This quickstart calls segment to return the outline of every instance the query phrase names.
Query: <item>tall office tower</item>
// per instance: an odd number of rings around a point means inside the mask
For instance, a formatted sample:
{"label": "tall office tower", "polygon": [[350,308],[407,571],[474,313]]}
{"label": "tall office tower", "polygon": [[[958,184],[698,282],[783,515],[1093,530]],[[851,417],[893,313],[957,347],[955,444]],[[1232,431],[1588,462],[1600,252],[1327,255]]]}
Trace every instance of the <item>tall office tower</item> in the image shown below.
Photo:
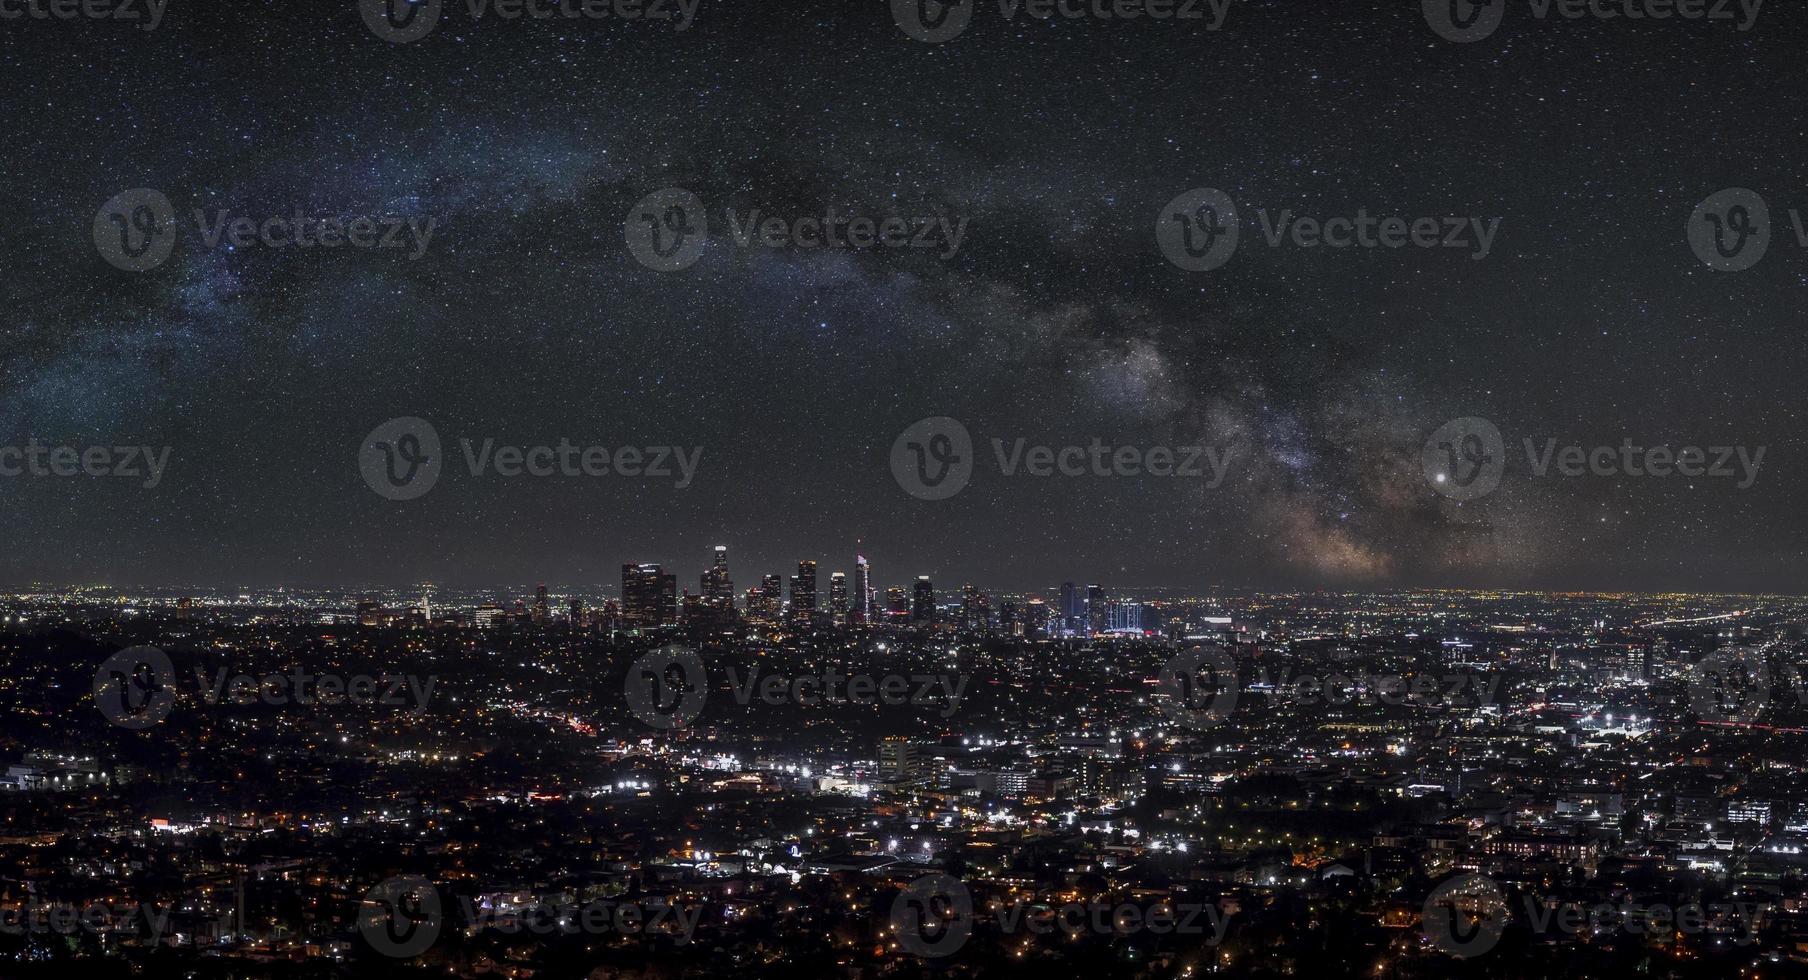
{"label": "tall office tower", "polygon": [[990,627],[990,599],[986,594],[969,584],[962,588],[961,628],[969,631],[982,632]]}
{"label": "tall office tower", "polygon": [[582,629],[585,623],[583,602],[581,597],[573,597],[569,606],[569,620],[573,629]]}
{"label": "tall office tower", "polygon": [[807,620],[812,618],[817,608],[817,591],[816,582],[817,562],[810,560],[803,560],[798,563],[796,575],[791,580],[791,618]]}
{"label": "tall office tower", "polygon": [[1061,584],[1057,613],[1061,620],[1059,632],[1070,633],[1078,629],[1079,621],[1079,604],[1075,583],[1069,581]]}
{"label": "tall office tower", "polygon": [[909,617],[909,608],[906,592],[901,586],[893,586],[887,588],[887,611],[888,617],[894,620],[901,620]]}
{"label": "tall office tower", "polygon": [[678,616],[676,576],[664,573],[662,566],[655,564],[624,564],[623,569],[622,614],[625,625],[631,628],[676,624]]}
{"label": "tall office tower", "polygon": [[1035,638],[1046,637],[1049,633],[1049,619],[1051,614],[1045,602],[1040,598],[1031,598],[1021,613],[1023,635]]}
{"label": "tall office tower", "polygon": [[545,625],[550,615],[547,586],[543,583],[537,586],[532,616],[533,622],[538,625]]}
{"label": "tall office tower", "polygon": [[772,574],[763,577],[761,586],[762,600],[762,615],[768,622],[776,622],[780,617],[784,598],[782,576]]}
{"label": "tall office tower", "polygon": [[1086,591],[1086,621],[1088,633],[1097,634],[1104,632],[1106,627],[1106,601],[1105,592],[1102,586],[1088,584]]}
{"label": "tall office tower", "polygon": [[711,567],[701,574],[700,591],[704,604],[724,613],[734,607],[733,583],[728,567],[726,546],[717,545],[714,550],[714,557]]}
{"label": "tall office tower", "polygon": [[935,617],[935,592],[929,576],[921,575],[915,583],[911,615],[913,622],[925,624],[933,624]]}
{"label": "tall office tower", "polygon": [[829,608],[834,620],[838,624],[845,624],[848,620],[850,608],[847,579],[845,573],[835,572],[831,575],[829,599]]}
{"label": "tall office tower", "polygon": [[857,624],[866,623],[873,614],[873,592],[870,581],[870,565],[863,555],[857,554],[852,600],[853,604],[849,613],[849,621]]}
{"label": "tall office tower", "polygon": [[1007,635],[1022,635],[1022,630],[1019,623],[1018,608],[1016,602],[1006,601],[1001,603],[1000,609],[999,626],[1001,631]]}

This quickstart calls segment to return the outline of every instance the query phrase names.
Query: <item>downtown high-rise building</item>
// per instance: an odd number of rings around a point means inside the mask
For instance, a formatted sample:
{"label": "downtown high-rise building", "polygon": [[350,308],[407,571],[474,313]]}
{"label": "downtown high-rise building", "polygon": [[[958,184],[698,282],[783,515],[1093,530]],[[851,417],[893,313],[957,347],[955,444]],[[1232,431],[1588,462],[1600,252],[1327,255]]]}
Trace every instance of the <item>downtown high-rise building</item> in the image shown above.
{"label": "downtown high-rise building", "polygon": [[845,573],[837,571],[831,574],[829,597],[829,610],[836,624],[848,623],[850,604],[847,579]]}
{"label": "downtown high-rise building", "polygon": [[1079,628],[1081,613],[1076,584],[1068,581],[1062,583],[1059,593],[1057,613],[1060,619],[1060,633],[1067,634],[1077,632]]}
{"label": "downtown high-rise building", "polygon": [[933,624],[935,619],[935,596],[934,587],[928,575],[921,575],[915,583],[911,613],[912,622],[922,624]]}
{"label": "downtown high-rise building", "polygon": [[550,615],[548,589],[543,582],[537,586],[532,614],[532,620],[537,625],[545,625],[548,621]]}
{"label": "downtown high-rise building", "polygon": [[767,622],[775,622],[779,620],[783,602],[783,583],[780,575],[774,574],[763,576],[760,585],[747,591],[747,614],[750,618]]}
{"label": "downtown high-rise building", "polygon": [[990,596],[969,583],[962,588],[962,604],[960,614],[960,626],[963,630],[982,632],[989,628],[991,615]]}
{"label": "downtown high-rise building", "polygon": [[852,600],[852,605],[849,615],[849,621],[857,624],[869,622],[873,618],[875,599],[874,592],[870,579],[870,564],[865,556],[857,553],[856,558]]}
{"label": "downtown high-rise building", "polygon": [[732,578],[729,571],[726,546],[719,545],[715,547],[711,566],[703,572],[700,578],[700,594],[703,604],[720,612],[731,610],[734,605],[734,590]]}
{"label": "downtown high-rise building", "polygon": [[1106,632],[1107,622],[1107,600],[1102,586],[1089,584],[1086,590],[1086,630],[1091,634],[1100,634]]}
{"label": "downtown high-rise building", "polygon": [[791,618],[799,620],[810,620],[818,608],[817,597],[817,563],[812,560],[800,560],[797,567],[797,574],[791,579]]}
{"label": "downtown high-rise building", "polygon": [[676,575],[666,574],[660,564],[623,564],[622,619],[629,628],[671,625],[678,621],[678,609]]}

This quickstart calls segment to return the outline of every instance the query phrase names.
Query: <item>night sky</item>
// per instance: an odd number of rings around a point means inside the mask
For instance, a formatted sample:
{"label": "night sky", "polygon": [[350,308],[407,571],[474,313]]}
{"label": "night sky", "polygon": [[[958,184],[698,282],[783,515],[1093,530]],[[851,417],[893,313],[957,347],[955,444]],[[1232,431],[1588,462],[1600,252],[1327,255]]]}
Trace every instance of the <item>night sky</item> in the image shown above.
{"label": "night sky", "polygon": [[[879,0],[704,0],[693,23],[480,20],[451,3],[430,36],[402,45],[376,37],[351,1],[173,3],[155,32],[116,22],[0,20],[0,202],[5,211],[0,444],[170,446],[161,484],[118,478],[0,478],[0,581],[194,585],[617,583],[623,561],[663,561],[692,589],[713,545],[728,544],[739,589],[806,556],[848,573],[861,538],[881,588],[926,573],[946,587],[1045,588],[1066,578],[1120,587],[1502,587],[1807,592],[1808,258],[1788,214],[1807,207],[1808,11],[1771,0],[1755,23],[1537,18],[1518,0],[1492,37],[1457,45],[1434,34],[1417,3],[1231,2],[1226,23],[1007,19],[990,3],[950,42],[913,41]],[[503,443],[703,447],[696,480],[472,477],[457,445],[464,438]],[[1003,477],[990,443],[1108,444],[1239,446],[1227,479]],[[195,208],[251,216],[402,215],[437,221],[427,249],[208,247],[188,217]],[[740,247],[723,211],[817,215],[839,213],[965,220],[960,250]],[[1500,218],[1491,250],[1268,247],[1257,212],[1349,217],[1368,214]],[[1766,447],[1757,479],[1533,476],[1521,444],[1617,445]],[[1751,270],[1715,272],[1691,251],[1685,227],[1697,203],[1728,186],[1754,189],[1770,205],[1771,247]],[[916,500],[892,476],[893,439],[932,415],[964,421],[980,458],[968,488],[946,501]],[[430,420],[445,445],[439,484],[416,500],[384,500],[360,475],[360,444],[381,422],[406,415]],[[1166,203],[1192,188],[1217,188],[1237,203],[1241,244],[1219,269],[1186,272],[1163,257],[1154,229]],[[1499,491],[1462,503],[1433,490],[1419,461],[1427,436],[1453,418],[1494,422],[1507,447]],[[133,187],[167,194],[181,230],[169,261],[142,273],[112,267],[92,238],[98,208]],[[632,257],[622,227],[639,200],[678,187],[704,202],[711,234],[694,266],[658,273]]]}

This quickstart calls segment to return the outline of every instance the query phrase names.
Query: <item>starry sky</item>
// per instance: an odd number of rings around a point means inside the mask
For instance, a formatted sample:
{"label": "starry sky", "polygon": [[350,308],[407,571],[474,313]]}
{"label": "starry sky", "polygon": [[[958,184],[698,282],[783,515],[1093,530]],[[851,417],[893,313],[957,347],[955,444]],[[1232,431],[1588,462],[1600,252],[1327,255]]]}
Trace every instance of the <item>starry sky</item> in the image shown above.
{"label": "starry sky", "polygon": [[[6,214],[0,366],[0,444],[169,445],[169,469],[157,487],[116,478],[0,478],[0,580],[178,585],[616,583],[623,561],[664,561],[693,589],[712,545],[728,544],[739,588],[808,556],[848,572],[860,538],[882,587],[928,573],[940,584],[1040,590],[1067,578],[1119,587],[1490,587],[1808,592],[1806,271],[1786,210],[1805,207],[1808,11],[1778,4],[1745,33],[1726,23],[1536,20],[1521,2],[1492,37],[1456,45],[1431,32],[1417,3],[1233,1],[1220,31],[1180,22],[1009,19],[983,5],[963,35],[939,45],[907,38],[879,0],[703,0],[694,23],[474,20],[461,2],[412,44],[376,38],[351,2],[175,3],[154,32],[112,22],[0,22],[0,201]],[[190,227],[158,268],[130,273],[103,262],[91,234],[98,207],[132,187],[163,191],[178,213],[433,216],[437,232],[419,260],[386,250],[208,246]],[[1050,444],[1238,446],[1240,458],[1220,487],[1195,479],[1005,477],[990,459],[992,438]],[[817,216],[830,206],[849,214],[949,217],[967,222],[961,250],[741,248],[723,225],[723,209]],[[508,443],[703,447],[697,480],[471,477],[457,457],[461,438]],[[1346,215],[1499,217],[1492,251],[1267,247],[1255,212]],[[1615,444],[1766,447],[1757,480],[1533,476],[1520,443]],[[1750,187],[1768,200],[1777,229],[1767,258],[1743,273],[1710,271],[1690,250],[1684,226],[1697,202],[1725,187]],[[898,433],[931,415],[963,420],[982,457],[967,490],[937,502],[904,493],[888,463]],[[427,418],[446,443],[447,473],[418,500],[383,500],[359,474],[360,441],[385,419]],[[1239,250],[1222,268],[1190,273],[1164,259],[1153,230],[1164,203],[1198,186],[1222,190],[1243,216]],[[711,231],[697,264],[675,273],[648,270],[624,246],[623,219],[651,191],[684,188],[705,202]],[[1497,424],[1509,459],[1498,492],[1467,502],[1437,494],[1419,463],[1428,434],[1469,415]]]}

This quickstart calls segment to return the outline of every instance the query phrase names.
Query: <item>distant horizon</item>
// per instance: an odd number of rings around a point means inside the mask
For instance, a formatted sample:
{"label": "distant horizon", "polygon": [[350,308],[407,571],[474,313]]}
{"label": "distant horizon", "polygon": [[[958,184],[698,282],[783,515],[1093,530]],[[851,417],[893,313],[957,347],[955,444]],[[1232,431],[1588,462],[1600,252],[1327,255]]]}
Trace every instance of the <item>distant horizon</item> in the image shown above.
{"label": "distant horizon", "polygon": [[[1794,593],[1718,591],[1441,586],[1314,587],[1298,588],[1243,586],[1186,587],[1182,586],[1118,585],[1107,582],[1072,579],[1074,586],[1099,585],[1109,593],[1180,592],[1191,587],[1205,590],[1188,594],[1189,598],[1241,596],[1295,596],[1318,595],[1347,596],[1444,593],[1471,596],[1488,595],[1626,597],[1682,597],[1728,599],[1808,599],[1808,595]],[[409,592],[424,588],[453,593],[517,590],[530,594],[542,584],[551,592],[590,594],[600,591],[620,592],[620,582],[598,587],[558,581],[505,583],[490,585],[451,585],[434,582],[419,582],[401,585],[368,583],[340,584],[230,584],[160,583],[42,582],[0,584],[0,596],[25,592],[46,593],[58,591],[103,590],[123,594],[134,591],[157,592],[223,593],[253,591],[330,592]],[[1032,588],[990,586],[985,584],[930,578],[937,591],[957,591],[970,584],[989,594],[1028,595],[1059,591],[1062,583]],[[879,578],[874,587],[912,584],[914,577],[893,582]],[[827,575],[819,575],[818,595],[827,595]],[[747,588],[737,579],[735,598],[743,599]],[[789,596],[789,573],[785,573],[786,595]],[[681,580],[680,593],[686,588]]]}

